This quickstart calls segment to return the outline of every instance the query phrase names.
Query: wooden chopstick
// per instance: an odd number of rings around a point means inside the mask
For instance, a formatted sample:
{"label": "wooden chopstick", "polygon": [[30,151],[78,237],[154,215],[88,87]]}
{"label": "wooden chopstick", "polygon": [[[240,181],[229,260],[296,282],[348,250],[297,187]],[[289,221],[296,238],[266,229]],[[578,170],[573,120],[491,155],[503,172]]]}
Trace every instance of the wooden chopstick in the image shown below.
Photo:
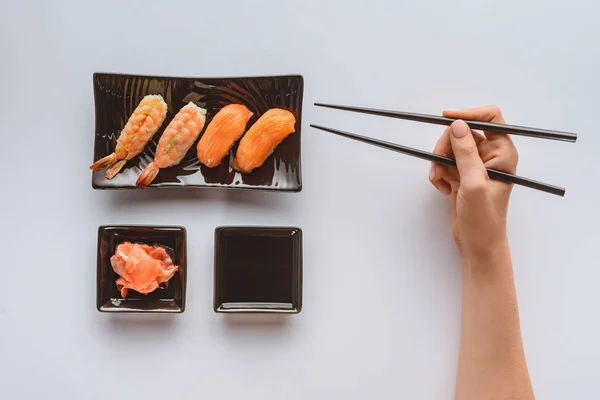
{"label": "wooden chopstick", "polygon": [[[335,134],[341,136],[366,143],[426,160],[456,167],[455,159],[396,144],[358,135],[352,133],[311,124],[311,127]],[[486,168],[489,177],[493,179],[516,184],[563,197],[566,189],[526,178],[521,177],[497,170]]]}
{"label": "wooden chopstick", "polygon": [[[478,121],[465,120],[471,129],[482,130],[491,132],[506,133],[523,136],[561,141],[570,142],[576,142],[577,138],[577,134],[575,133],[527,127]],[[347,106],[318,103],[313,103],[316,106],[368,114],[427,123],[450,126],[456,119],[433,115],[412,113],[399,111],[385,110]]]}

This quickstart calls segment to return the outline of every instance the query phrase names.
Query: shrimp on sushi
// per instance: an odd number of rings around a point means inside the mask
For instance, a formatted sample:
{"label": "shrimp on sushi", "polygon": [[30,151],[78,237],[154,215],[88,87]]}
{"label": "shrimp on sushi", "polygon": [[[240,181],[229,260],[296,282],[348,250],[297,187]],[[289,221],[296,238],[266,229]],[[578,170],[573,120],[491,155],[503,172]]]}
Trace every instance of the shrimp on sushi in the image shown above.
{"label": "shrimp on sushi", "polygon": [[222,108],[213,118],[199,142],[197,146],[197,155],[200,162],[210,168],[218,166],[236,141],[241,137],[245,130],[246,124],[253,114],[248,108],[240,104],[231,104]]}
{"label": "shrimp on sushi", "polygon": [[127,161],[131,159],[140,153],[158,130],[162,124],[167,114],[167,105],[161,95],[147,95],[141,101],[133,112],[118,138],[116,147],[113,153],[99,160],[90,166],[90,169],[97,171],[108,167],[105,177],[110,180],[120,171]]}
{"label": "shrimp on sushi", "polygon": [[179,164],[198,137],[204,126],[206,118],[206,110],[197,106],[192,102],[188,102],[175,116],[165,130],[158,143],[154,161],[149,164],[140,175],[135,184],[142,189],[146,187],[154,180],[160,169],[170,167]]}
{"label": "shrimp on sushi", "polygon": [[291,112],[282,109],[274,108],[264,113],[251,127],[241,140],[234,160],[232,164],[233,168],[238,171],[244,173],[250,173],[254,169],[260,167],[279,144],[288,136],[295,131],[295,117]]}

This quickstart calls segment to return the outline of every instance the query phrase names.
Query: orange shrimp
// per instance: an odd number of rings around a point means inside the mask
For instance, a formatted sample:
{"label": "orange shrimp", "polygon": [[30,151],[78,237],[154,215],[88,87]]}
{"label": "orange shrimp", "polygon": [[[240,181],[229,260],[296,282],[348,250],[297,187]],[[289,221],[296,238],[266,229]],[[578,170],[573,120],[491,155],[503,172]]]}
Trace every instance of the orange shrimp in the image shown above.
{"label": "orange shrimp", "polygon": [[248,108],[243,105],[237,104],[231,104],[222,108],[213,118],[199,142],[197,146],[197,153],[199,161],[208,167],[214,167],[218,166],[236,141],[241,137],[245,130],[246,124],[253,114]]}
{"label": "orange shrimp", "polygon": [[250,173],[254,169],[260,167],[279,144],[288,136],[295,131],[295,117],[291,112],[282,109],[274,108],[264,113],[252,126],[244,136],[240,142],[235,158],[232,164],[233,168],[238,171],[244,173]]}
{"label": "orange shrimp", "polygon": [[158,143],[154,161],[149,164],[140,175],[135,184],[142,189],[146,187],[154,180],[160,169],[170,167],[179,164],[198,137],[204,126],[206,117],[206,110],[197,106],[192,101],[180,110],[166,128]]}
{"label": "orange shrimp", "polygon": [[128,242],[125,242],[118,245],[115,253],[110,259],[113,269],[120,277],[116,282],[117,287],[120,291],[123,298],[127,298],[128,290],[131,289],[143,294],[147,294],[157,289],[161,283],[166,283],[172,278],[178,269],[174,264],[164,248],[158,245],[152,246]]}
{"label": "orange shrimp", "polygon": [[99,170],[109,167],[105,175],[108,180],[112,179],[119,172],[126,162],[139,154],[161,126],[166,116],[167,110],[167,106],[161,95],[146,95],[136,108],[119,136],[115,150],[113,153],[99,160],[89,167],[93,170]]}

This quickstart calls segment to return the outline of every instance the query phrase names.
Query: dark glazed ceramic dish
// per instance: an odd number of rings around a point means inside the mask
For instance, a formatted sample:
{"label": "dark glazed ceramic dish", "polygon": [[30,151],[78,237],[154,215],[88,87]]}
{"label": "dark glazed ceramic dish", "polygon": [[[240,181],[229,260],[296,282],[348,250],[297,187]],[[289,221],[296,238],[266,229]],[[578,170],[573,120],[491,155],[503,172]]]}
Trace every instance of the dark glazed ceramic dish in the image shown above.
{"label": "dark glazed ceramic dish", "polygon": [[247,313],[251,312],[270,313],[300,313],[302,306],[302,232],[299,228],[283,227],[220,227],[215,230],[215,273],[214,306],[215,312],[230,313]]}
{"label": "dark glazed ceramic dish", "polygon": [[[186,262],[186,231],[184,227],[174,226],[100,226],[98,230],[97,275],[97,310],[103,312],[133,312],[156,313],[183,313],[185,308],[187,266]],[[169,280],[166,288],[156,290],[146,296],[130,289],[126,299],[122,298],[115,282],[119,277],[113,270],[109,259],[114,253],[117,245],[125,241],[153,245],[157,244],[165,247],[173,262],[179,269],[173,277]]]}
{"label": "dark glazed ceramic dish", "polygon": [[222,78],[186,78],[143,76],[101,73],[94,73],[93,78],[95,109],[95,129],[94,162],[114,151],[117,139],[131,114],[144,96],[150,94],[161,94],[168,106],[167,117],[159,130],[141,153],[126,164],[119,174],[111,180],[105,179],[105,171],[93,171],[92,184],[95,189],[119,189],[136,188],[135,183],[142,170],[153,160],[158,141],[167,125],[182,106],[191,101],[207,110],[206,127],[211,121],[213,116],[225,105],[236,103],[246,105],[254,114],[247,124],[247,130],[269,108],[283,108],[292,112],[296,119],[295,132],[285,139],[261,167],[248,174],[240,174],[229,167],[237,149],[237,142],[218,168],[207,168],[199,163],[196,153],[196,142],[179,165],[161,170],[150,187],[217,187],[271,190],[297,192],[302,188],[301,167],[301,122],[303,90],[303,77],[298,75],[262,77]]}

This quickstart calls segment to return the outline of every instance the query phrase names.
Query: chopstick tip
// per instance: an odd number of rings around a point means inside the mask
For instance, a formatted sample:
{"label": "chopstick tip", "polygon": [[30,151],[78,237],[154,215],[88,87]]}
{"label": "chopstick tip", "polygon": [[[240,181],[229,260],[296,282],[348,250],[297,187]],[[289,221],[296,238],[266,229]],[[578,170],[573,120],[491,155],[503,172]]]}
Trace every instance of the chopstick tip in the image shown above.
{"label": "chopstick tip", "polygon": [[328,132],[335,133],[335,130],[322,126],[313,124],[309,124],[309,126],[315,129],[316,129]]}

